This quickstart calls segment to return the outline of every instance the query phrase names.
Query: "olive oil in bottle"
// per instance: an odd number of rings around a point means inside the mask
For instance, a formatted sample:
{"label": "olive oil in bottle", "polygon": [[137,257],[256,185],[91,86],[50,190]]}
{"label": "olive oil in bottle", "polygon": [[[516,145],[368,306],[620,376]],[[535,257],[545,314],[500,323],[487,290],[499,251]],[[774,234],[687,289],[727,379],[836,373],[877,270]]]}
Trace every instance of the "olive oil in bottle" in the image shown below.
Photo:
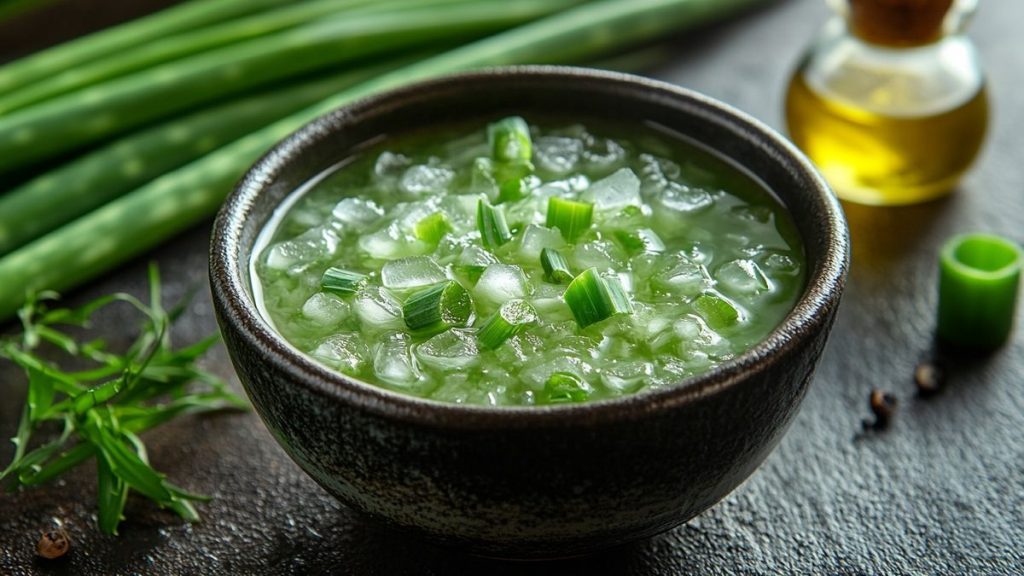
{"label": "olive oil in bottle", "polygon": [[790,138],[814,161],[841,199],[873,205],[908,204],[932,199],[951,191],[978,154],[986,131],[988,108],[983,75],[972,44],[960,31],[960,25],[974,9],[974,0],[837,0],[842,17],[831,21],[800,64],[789,85],[786,101],[786,117]]}

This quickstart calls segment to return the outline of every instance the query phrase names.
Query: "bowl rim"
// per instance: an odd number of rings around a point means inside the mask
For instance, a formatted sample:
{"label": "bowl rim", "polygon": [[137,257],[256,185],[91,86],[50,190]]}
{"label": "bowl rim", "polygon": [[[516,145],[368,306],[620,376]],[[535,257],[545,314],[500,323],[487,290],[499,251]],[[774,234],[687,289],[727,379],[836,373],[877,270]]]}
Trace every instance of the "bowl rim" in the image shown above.
{"label": "bowl rim", "polygon": [[[446,75],[361,98],[315,118],[279,142],[250,167],[226,199],[217,216],[211,237],[210,280],[220,322],[232,324],[248,345],[260,351],[273,366],[318,395],[352,404],[367,413],[421,425],[463,429],[506,427],[565,427],[634,419],[687,404],[731,388],[751,373],[765,368],[813,336],[830,319],[842,296],[849,265],[850,241],[845,218],[838,199],[807,158],[793,144],[765,124],[731,106],[687,88],[631,74],[568,66],[531,65],[494,67]],[[556,81],[589,80],[617,84],[629,89],[651,91],[668,100],[684,101],[755,136],[758,144],[776,149],[795,174],[812,188],[827,220],[824,253],[816,270],[808,276],[805,291],[788,315],[761,342],[710,370],[684,379],[664,389],[581,403],[538,406],[496,406],[449,403],[396,392],[348,376],[316,362],[280,336],[258,310],[250,298],[242,271],[250,265],[238,259],[242,252],[241,231],[254,206],[254,199],[304,150],[336,130],[336,124],[359,118],[375,109],[402,105],[406,98],[454,85],[469,86],[514,77]]]}

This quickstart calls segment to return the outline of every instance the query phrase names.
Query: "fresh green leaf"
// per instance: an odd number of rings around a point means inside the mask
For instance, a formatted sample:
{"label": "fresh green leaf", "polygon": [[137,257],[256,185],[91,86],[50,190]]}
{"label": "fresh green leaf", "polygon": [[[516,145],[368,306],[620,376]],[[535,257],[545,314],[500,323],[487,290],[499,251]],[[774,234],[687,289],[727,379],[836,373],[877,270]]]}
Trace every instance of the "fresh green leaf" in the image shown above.
{"label": "fresh green leaf", "polygon": [[55,396],[55,390],[54,379],[41,371],[34,368],[27,368],[29,382],[27,401],[29,410],[30,420],[34,423],[42,421],[42,417],[52,404]]}
{"label": "fresh green leaf", "polygon": [[[98,523],[103,532],[116,533],[128,491],[133,489],[191,522],[199,519],[192,501],[205,499],[173,485],[149,464],[145,446],[137,433],[186,414],[246,408],[245,402],[232,393],[220,378],[199,368],[195,362],[219,340],[216,335],[181,349],[172,348],[168,327],[171,319],[180,315],[178,306],[169,314],[162,306],[158,270],[151,268],[149,274],[151,284],[148,304],[128,294],[118,294],[94,300],[80,307],[50,309],[57,296],[49,293],[32,296],[19,313],[24,332],[16,338],[0,339],[0,355],[23,367],[29,380],[26,400],[16,436],[14,458],[0,474],[0,479],[16,480],[16,484],[30,486],[49,481],[97,455]],[[139,335],[123,354],[109,351],[102,340],[79,342],[55,327],[62,325],[88,326],[93,314],[117,301],[132,306],[144,317]],[[37,354],[36,347],[50,343],[78,364],[91,362],[96,366],[67,372]],[[30,450],[33,432],[46,421],[63,420],[64,427],[60,435]]]}
{"label": "fresh green leaf", "polygon": [[95,456],[95,448],[89,443],[80,443],[41,466],[37,465],[21,472],[18,477],[19,482],[24,486],[29,486],[41,484],[53,479],[85,461]]}
{"label": "fresh green leaf", "polygon": [[113,535],[117,535],[117,528],[123,517],[123,512],[127,497],[129,486],[115,474],[105,458],[99,458],[97,462],[97,489],[98,523],[102,532]]}

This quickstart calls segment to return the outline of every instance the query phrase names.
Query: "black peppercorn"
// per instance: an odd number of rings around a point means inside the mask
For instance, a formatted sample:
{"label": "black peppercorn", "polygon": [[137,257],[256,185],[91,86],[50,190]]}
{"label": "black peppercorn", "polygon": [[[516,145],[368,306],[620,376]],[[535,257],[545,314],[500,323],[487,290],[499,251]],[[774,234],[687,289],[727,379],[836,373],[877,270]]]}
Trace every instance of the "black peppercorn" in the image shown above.
{"label": "black peppercorn", "polygon": [[47,559],[55,559],[64,555],[68,550],[70,546],[70,541],[66,532],[62,529],[58,529],[48,531],[42,534],[37,544],[36,549],[38,555]]}
{"label": "black peppercorn", "polygon": [[873,389],[870,394],[869,399],[870,408],[876,419],[876,427],[883,427],[888,424],[895,411],[897,404],[897,399],[894,394],[878,389]]}
{"label": "black peppercorn", "polygon": [[937,366],[929,361],[924,361],[917,365],[914,372],[914,380],[920,395],[925,396],[933,395],[941,389],[943,382],[943,371]]}

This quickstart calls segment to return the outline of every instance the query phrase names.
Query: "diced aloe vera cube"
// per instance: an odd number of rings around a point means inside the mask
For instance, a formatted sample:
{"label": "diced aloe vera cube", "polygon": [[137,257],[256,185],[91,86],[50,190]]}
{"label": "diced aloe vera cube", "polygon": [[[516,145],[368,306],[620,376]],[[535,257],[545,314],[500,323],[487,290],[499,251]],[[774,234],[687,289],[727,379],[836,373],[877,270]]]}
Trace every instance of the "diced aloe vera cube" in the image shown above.
{"label": "diced aloe vera cube", "polygon": [[446,279],[444,270],[428,256],[411,256],[386,262],[381,270],[381,281],[384,286],[391,289],[401,290],[435,284]]}

